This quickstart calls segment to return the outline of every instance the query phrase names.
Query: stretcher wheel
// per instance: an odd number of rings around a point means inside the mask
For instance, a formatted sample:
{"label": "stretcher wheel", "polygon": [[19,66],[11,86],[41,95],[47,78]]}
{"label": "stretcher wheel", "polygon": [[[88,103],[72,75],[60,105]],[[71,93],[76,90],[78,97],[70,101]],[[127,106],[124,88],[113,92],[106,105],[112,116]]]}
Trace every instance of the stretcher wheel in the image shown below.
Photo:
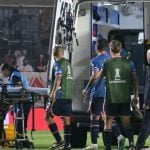
{"label": "stretcher wheel", "polygon": [[34,145],[33,142],[31,142],[27,140],[22,142],[23,144],[24,149],[25,148],[34,149]]}
{"label": "stretcher wheel", "polygon": [[30,144],[30,149],[34,149],[34,145],[31,141]]}
{"label": "stretcher wheel", "polygon": [[23,149],[23,145],[21,141],[17,141],[16,139],[15,144],[15,148],[18,149]]}

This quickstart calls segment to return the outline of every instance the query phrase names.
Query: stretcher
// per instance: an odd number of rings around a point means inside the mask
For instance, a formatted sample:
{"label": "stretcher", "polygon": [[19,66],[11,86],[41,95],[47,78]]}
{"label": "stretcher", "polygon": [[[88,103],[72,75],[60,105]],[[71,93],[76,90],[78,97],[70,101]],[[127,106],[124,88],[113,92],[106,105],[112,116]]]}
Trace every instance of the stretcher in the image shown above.
{"label": "stretcher", "polygon": [[[16,104],[19,104],[21,110],[21,116],[17,116],[17,113],[15,114],[14,119],[14,128],[15,138],[14,140],[15,144],[15,148],[17,149],[21,149],[24,147],[24,143],[26,143],[26,148],[34,149],[34,144],[27,139],[26,136],[24,125],[24,118],[23,103],[26,101],[31,101],[32,105],[32,130],[33,132],[35,130],[34,125],[34,106],[35,96],[44,96],[48,97],[49,93],[49,89],[47,88],[30,87],[25,89],[26,88],[18,87],[7,87],[7,85],[2,85],[0,88],[0,116],[4,121],[5,116],[10,109],[11,108]],[[16,122],[21,119],[23,127],[22,125],[23,132],[21,138],[17,136],[16,126]],[[8,139],[2,138],[4,139],[0,139],[1,141],[2,142]],[[0,130],[2,130],[1,128]]]}

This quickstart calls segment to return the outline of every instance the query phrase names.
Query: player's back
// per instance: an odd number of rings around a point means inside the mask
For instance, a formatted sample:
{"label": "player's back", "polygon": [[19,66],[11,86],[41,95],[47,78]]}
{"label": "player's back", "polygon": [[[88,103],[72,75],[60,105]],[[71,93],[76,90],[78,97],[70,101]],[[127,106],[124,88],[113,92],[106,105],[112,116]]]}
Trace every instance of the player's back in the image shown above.
{"label": "player's back", "polygon": [[104,66],[104,73],[106,77],[106,90],[107,88],[106,95],[107,101],[110,103],[125,103],[130,101],[131,83],[131,65],[130,61],[125,58],[121,58],[122,57],[118,58],[113,58],[106,62]]}
{"label": "player's back", "polygon": [[[105,92],[106,94],[105,89],[105,80],[106,79],[102,78],[101,79],[97,81],[92,91],[93,91],[93,96],[96,97],[105,97]],[[99,69],[99,71],[103,69],[104,63],[106,61],[109,59],[110,59],[110,55],[106,53],[101,53],[103,54],[98,55],[94,58],[92,60],[93,65],[95,65],[92,67],[95,67],[96,70],[96,68]]]}

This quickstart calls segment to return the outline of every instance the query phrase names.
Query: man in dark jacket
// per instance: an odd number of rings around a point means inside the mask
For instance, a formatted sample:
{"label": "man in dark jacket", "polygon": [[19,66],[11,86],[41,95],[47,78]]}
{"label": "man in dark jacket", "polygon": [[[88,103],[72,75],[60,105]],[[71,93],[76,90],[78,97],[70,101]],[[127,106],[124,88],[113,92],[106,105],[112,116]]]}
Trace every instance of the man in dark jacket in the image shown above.
{"label": "man in dark jacket", "polygon": [[[140,132],[139,133],[139,134],[136,145],[136,149],[139,150],[143,148],[145,144],[146,140],[150,134],[150,68],[148,65],[147,69],[146,78],[145,84],[144,99],[144,116]],[[148,49],[147,52],[147,61],[150,66],[150,49]]]}

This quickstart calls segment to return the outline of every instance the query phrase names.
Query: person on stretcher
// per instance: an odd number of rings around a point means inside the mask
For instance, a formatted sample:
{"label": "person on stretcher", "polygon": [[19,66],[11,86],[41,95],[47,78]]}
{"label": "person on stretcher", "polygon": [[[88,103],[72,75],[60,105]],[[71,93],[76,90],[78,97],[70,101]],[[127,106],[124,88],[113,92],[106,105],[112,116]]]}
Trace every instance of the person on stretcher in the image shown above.
{"label": "person on stretcher", "polygon": [[[17,86],[22,86],[23,88],[27,88],[29,87],[29,83],[28,80],[24,74],[9,64],[5,63],[1,65],[1,76],[3,76],[3,78],[8,78],[8,86],[16,87]],[[22,108],[24,111],[24,129],[23,128],[22,120],[17,120],[16,125],[17,134],[17,138],[24,138],[22,137],[23,133],[23,129],[26,133],[27,125],[28,116],[31,108],[31,103],[28,99],[27,101],[24,101],[22,105],[22,107],[20,110],[20,105],[15,106],[16,110],[17,108],[17,113],[18,117],[22,117]],[[1,127],[2,125],[3,127],[3,121],[2,121],[4,118],[3,117],[0,121],[0,129]],[[0,139],[2,138],[0,135]]]}

